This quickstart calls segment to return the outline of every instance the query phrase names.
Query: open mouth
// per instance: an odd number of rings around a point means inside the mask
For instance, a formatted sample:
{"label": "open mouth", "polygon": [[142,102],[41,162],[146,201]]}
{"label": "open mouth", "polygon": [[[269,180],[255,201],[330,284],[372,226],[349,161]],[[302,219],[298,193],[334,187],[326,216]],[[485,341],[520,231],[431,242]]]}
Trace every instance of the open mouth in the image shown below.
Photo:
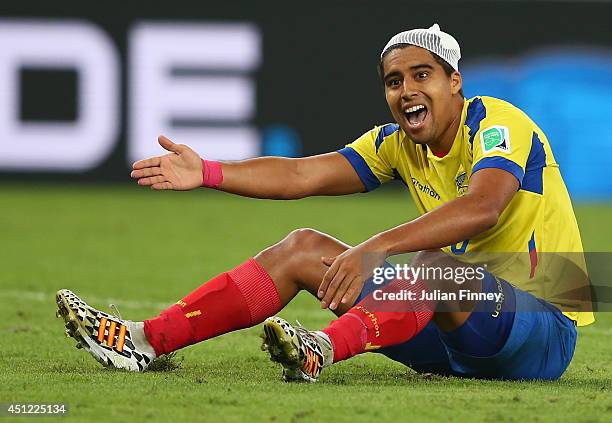
{"label": "open mouth", "polygon": [[428,114],[427,106],[422,105],[416,105],[405,109],[404,112],[407,121],[411,129],[419,129],[424,126],[425,120]]}

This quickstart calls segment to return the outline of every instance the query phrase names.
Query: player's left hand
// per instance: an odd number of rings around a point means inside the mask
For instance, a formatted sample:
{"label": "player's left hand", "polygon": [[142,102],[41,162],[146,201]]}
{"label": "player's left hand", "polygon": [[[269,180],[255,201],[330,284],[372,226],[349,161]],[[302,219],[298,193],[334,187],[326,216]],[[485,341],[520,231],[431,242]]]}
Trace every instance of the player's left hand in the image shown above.
{"label": "player's left hand", "polygon": [[318,291],[318,296],[321,301],[321,307],[335,310],[341,304],[345,304],[352,305],[359,295],[366,280],[372,276],[376,267],[382,266],[387,257],[385,253],[378,248],[374,247],[371,242],[367,241],[349,249],[335,257],[322,257],[322,262],[329,268],[324,276]]}

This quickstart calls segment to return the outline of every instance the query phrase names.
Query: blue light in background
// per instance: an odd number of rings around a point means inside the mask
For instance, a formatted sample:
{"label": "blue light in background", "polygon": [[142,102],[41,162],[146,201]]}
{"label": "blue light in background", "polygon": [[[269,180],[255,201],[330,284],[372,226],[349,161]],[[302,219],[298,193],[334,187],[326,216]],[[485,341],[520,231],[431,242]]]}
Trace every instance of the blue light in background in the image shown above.
{"label": "blue light in background", "polygon": [[555,156],[572,197],[580,199],[612,199],[612,173],[610,167],[612,156],[612,52],[606,50],[550,49],[510,60],[497,58],[468,63],[461,69],[464,81],[464,91],[467,98],[477,95],[486,95],[504,99],[524,110],[545,132],[550,142]]}
{"label": "blue light in background", "polygon": [[299,136],[295,130],[292,127],[284,125],[273,125],[264,129],[262,137],[262,156],[300,157],[302,148]]}

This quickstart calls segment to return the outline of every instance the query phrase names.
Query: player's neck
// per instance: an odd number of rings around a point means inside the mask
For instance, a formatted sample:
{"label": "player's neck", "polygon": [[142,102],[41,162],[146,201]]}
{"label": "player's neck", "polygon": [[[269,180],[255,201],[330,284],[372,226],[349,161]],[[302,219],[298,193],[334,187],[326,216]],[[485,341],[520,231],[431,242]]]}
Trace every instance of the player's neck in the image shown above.
{"label": "player's neck", "polygon": [[457,101],[456,106],[457,109],[452,120],[441,135],[436,143],[429,144],[429,147],[433,154],[439,157],[444,157],[450,151],[452,147],[461,123],[463,104],[463,98],[461,102]]}

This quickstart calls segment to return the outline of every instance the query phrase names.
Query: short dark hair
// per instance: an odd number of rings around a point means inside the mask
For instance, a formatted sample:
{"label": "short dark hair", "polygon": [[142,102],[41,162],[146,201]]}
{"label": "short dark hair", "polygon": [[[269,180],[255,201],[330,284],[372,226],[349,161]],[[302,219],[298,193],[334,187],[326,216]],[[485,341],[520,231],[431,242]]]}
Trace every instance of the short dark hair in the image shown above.
{"label": "short dark hair", "polygon": [[[384,84],[384,76],[383,61],[387,54],[394,50],[412,46],[412,44],[404,43],[400,43],[394,45],[385,51],[380,60],[378,64],[378,72],[379,76]],[[437,63],[442,67],[445,73],[449,78],[455,71],[453,67],[447,62],[439,56],[433,52],[429,51],[432,56]],[[464,96],[462,88],[459,93]]]}

